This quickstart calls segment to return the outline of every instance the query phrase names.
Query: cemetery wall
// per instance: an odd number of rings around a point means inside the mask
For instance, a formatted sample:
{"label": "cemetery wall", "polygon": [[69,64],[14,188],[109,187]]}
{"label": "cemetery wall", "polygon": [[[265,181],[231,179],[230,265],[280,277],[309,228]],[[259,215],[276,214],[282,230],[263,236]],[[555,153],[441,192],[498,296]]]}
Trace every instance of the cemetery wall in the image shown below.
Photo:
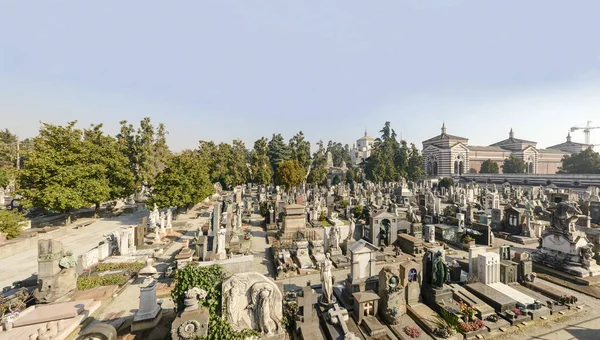
{"label": "cemetery wall", "polygon": [[228,259],[216,261],[204,261],[198,262],[199,267],[203,267],[208,266],[216,264],[220,265],[225,271],[233,273],[237,273],[254,272],[254,255],[244,255],[244,256]]}
{"label": "cemetery wall", "polygon": [[38,240],[57,238],[67,235],[67,228],[59,228],[59,229],[52,231],[44,233],[39,233],[35,236],[29,238],[19,239],[13,242],[13,239],[6,244],[0,246],[0,259],[6,258],[33,248],[37,248],[38,244]]}

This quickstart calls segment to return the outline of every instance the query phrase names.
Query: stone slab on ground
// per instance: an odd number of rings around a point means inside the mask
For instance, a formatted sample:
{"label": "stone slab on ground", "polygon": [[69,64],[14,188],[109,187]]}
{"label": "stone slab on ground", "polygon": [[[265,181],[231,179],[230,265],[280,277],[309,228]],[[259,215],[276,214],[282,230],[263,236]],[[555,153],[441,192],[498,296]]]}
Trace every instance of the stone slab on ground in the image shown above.
{"label": "stone slab on ground", "polygon": [[[63,340],[68,338],[82,322],[95,312],[100,306],[100,302],[94,301],[86,307],[82,313],[73,318],[65,319],[61,320],[62,328],[52,340]],[[13,328],[10,332],[0,332],[0,340],[30,340],[33,334],[38,334],[40,328],[45,328],[47,323],[42,323],[38,324],[33,324],[25,326]]]}
{"label": "stone slab on ground", "polygon": [[433,339],[408,315],[404,314],[401,318],[400,322],[395,325],[389,325],[389,327],[392,331],[394,335],[396,335],[399,339],[404,340],[411,340],[414,338],[409,337],[404,331],[404,327],[413,327],[419,330],[422,334],[417,338],[420,340],[429,340]]}
{"label": "stone slab on ground", "polygon": [[20,327],[34,324],[45,323],[65,319],[74,318],[91,305],[95,301],[91,299],[81,300],[56,304],[46,305],[39,305],[33,306],[25,310],[14,322],[14,327]]}

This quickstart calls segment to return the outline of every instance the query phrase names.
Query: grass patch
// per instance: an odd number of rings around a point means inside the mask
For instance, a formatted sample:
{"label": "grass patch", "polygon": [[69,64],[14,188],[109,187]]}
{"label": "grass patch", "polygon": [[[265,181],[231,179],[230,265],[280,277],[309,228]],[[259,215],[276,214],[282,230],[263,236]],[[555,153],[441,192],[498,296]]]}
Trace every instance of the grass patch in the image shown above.
{"label": "grass patch", "polygon": [[144,263],[139,261],[137,262],[115,263],[101,263],[95,266],[94,270],[98,272],[117,270],[129,270],[138,271],[144,267]]}
{"label": "grass patch", "polygon": [[82,277],[77,280],[77,289],[81,291],[87,290],[101,286],[117,285],[121,285],[128,281],[128,278],[120,274],[115,274],[111,275],[108,275],[100,277]]}

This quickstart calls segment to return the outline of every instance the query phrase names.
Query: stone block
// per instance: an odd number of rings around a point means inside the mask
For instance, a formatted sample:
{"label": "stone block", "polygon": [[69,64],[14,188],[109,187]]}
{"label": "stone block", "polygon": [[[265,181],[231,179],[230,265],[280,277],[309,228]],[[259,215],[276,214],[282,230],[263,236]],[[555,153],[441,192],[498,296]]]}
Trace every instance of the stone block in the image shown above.
{"label": "stone block", "polygon": [[24,313],[14,321],[14,327],[20,327],[30,325],[43,323],[76,317],[93,303],[95,300],[89,299],[87,300],[82,300],[57,304],[37,306],[28,312]]}

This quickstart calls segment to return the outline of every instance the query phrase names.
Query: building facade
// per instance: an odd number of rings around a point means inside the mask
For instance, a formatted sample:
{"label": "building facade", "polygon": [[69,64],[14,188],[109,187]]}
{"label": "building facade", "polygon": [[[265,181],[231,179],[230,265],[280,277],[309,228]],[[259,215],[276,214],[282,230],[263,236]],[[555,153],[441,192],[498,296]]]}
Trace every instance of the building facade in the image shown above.
{"label": "building facade", "polygon": [[423,142],[424,171],[431,176],[448,176],[479,172],[483,162],[489,159],[495,162],[501,167],[505,159],[514,156],[524,161],[526,165],[526,173],[537,174],[553,174],[557,172],[562,164],[563,155],[568,155],[582,151],[592,146],[584,144],[572,142],[569,134],[566,142],[543,149],[539,149],[536,142],[515,138],[513,130],[509,131],[509,138],[487,146],[469,146],[467,138],[449,135],[444,124],[440,135],[433,137]]}
{"label": "building facade", "polygon": [[354,167],[359,165],[370,156],[373,146],[375,139],[367,135],[366,130],[364,136],[357,140],[355,146],[354,144],[351,152],[352,160]]}

